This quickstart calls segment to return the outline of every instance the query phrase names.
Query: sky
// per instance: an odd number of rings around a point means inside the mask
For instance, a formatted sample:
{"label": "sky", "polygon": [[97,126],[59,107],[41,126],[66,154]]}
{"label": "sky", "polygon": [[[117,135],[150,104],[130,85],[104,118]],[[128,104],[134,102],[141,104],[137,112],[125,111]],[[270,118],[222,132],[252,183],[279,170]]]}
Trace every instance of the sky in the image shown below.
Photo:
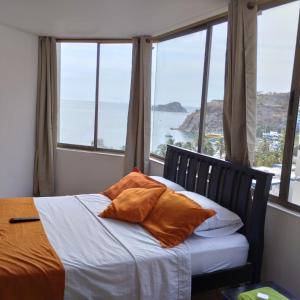
{"label": "sky", "polygon": [[288,92],[290,89],[295,48],[299,15],[300,1],[296,1],[264,11],[262,13],[258,18],[258,46],[257,83],[257,91],[270,92],[276,91],[281,92]]}
{"label": "sky", "polygon": [[[200,107],[205,47],[206,31],[202,31],[153,45],[152,70],[152,98],[155,104],[163,104],[173,101],[178,101],[189,107]],[[296,38],[300,1],[297,1],[264,11],[258,15],[258,39],[257,90],[261,92],[288,92],[290,88]],[[85,100],[94,101],[95,97],[95,81],[97,54],[97,44],[65,44],[61,44],[61,99]],[[100,66],[99,97],[100,101],[123,102],[128,102],[130,86],[131,62],[131,54],[132,48],[131,44],[112,45],[102,44],[100,50]],[[208,100],[223,99],[224,91],[225,56],[226,46],[227,23],[213,26],[210,73],[208,95]]]}
{"label": "sky", "polygon": [[[61,63],[60,74],[61,78],[60,91],[62,99],[71,100],[80,100],[95,101],[96,77],[97,53],[97,45],[94,43],[63,43],[61,46]],[[132,46],[131,44],[101,44],[100,49],[99,99],[109,102],[128,102],[130,89]]]}

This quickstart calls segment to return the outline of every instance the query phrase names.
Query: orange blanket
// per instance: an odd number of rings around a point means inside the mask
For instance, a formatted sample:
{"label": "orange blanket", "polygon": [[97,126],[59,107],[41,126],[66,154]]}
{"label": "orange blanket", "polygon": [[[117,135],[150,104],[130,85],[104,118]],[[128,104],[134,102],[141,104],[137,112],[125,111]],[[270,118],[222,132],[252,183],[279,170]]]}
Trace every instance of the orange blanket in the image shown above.
{"label": "orange blanket", "polygon": [[64,281],[65,275],[63,266],[54,250],[48,240],[40,221],[34,222],[10,224],[8,220],[12,217],[33,216],[38,215],[32,198],[13,198],[9,199],[0,199],[0,299],[7,300],[59,300],[64,298]]}

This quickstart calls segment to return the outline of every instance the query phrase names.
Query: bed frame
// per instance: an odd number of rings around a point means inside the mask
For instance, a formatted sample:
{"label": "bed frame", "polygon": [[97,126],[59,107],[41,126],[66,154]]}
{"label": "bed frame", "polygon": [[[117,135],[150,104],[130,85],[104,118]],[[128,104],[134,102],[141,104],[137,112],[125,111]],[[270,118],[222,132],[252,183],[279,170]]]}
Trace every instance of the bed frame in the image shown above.
{"label": "bed frame", "polygon": [[199,275],[192,276],[192,292],[217,288],[225,286],[230,286],[248,282],[256,283],[260,280],[264,242],[264,228],[266,209],[272,177],[274,175],[236,164],[173,146],[168,145],[165,161],[164,172],[164,177],[179,184],[189,191],[193,191],[205,196],[236,213],[240,216],[244,224],[239,232],[245,235],[249,243],[249,250],[247,263],[243,266]]}

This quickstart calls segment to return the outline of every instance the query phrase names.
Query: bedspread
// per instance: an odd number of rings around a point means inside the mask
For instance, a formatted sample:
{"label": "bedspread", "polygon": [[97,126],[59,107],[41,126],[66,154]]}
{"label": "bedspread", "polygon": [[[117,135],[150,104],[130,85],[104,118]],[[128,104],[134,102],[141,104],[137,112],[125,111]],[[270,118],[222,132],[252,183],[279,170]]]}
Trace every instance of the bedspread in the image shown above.
{"label": "bedspread", "polygon": [[62,300],[64,296],[64,282],[65,282],[63,266],[47,238],[41,222],[34,222],[10,224],[8,219],[15,217],[36,216],[38,213],[36,209],[32,198],[11,198],[9,199],[0,199],[0,299],[7,300]]}
{"label": "bedspread", "polygon": [[75,299],[136,300],[161,300],[183,300],[190,299],[191,289],[191,268],[190,255],[186,242],[172,249],[161,248],[158,241],[139,225],[98,217],[99,212],[103,211],[111,201],[107,198],[99,194],[72,196],[35,198],[34,200],[49,240],[59,257],[65,268],[65,291],[64,296],[66,300]]}

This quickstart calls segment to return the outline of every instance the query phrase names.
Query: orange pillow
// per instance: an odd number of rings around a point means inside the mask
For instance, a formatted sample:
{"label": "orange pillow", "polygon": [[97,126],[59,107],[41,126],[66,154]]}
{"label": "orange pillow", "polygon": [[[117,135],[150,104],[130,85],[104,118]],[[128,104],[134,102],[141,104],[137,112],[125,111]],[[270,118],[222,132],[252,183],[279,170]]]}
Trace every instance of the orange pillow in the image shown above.
{"label": "orange pillow", "polygon": [[154,188],[150,189],[142,188],[131,188],[123,191],[103,212],[98,215],[104,218],[109,218],[121,220],[134,223],[139,223],[143,221],[147,216],[152,209],[156,204],[161,194],[167,189],[163,188]]}
{"label": "orange pillow", "polygon": [[162,247],[173,247],[183,242],[193,233],[194,229],[206,220],[206,219],[215,215],[215,211],[210,209],[205,209],[192,200],[185,196],[174,192],[168,188],[162,195],[155,206],[149,214],[142,224],[142,226],[150,232],[153,236],[159,240]]}
{"label": "orange pillow", "polygon": [[103,192],[104,195],[108,197],[112,200],[116,198],[121,192],[129,188],[147,188],[145,189],[154,188],[165,188],[167,187],[163,184],[147,176],[142,173],[138,172],[135,171],[130,173],[122,178],[121,180],[114,184]]}

